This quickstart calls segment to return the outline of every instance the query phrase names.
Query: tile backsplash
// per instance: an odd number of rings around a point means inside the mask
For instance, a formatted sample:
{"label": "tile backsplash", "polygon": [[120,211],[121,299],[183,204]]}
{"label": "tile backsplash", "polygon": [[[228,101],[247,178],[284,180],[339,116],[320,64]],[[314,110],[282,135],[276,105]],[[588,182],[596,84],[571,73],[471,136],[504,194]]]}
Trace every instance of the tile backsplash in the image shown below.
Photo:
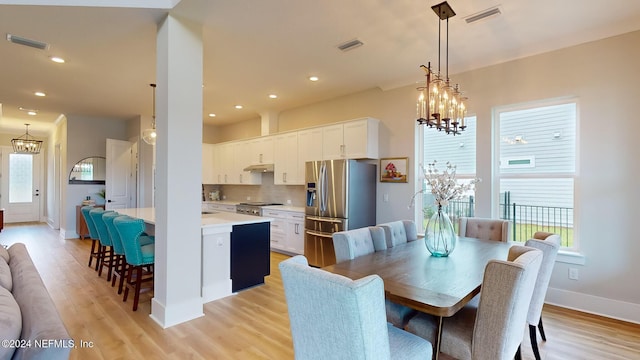
{"label": "tile backsplash", "polygon": [[[212,185],[204,184],[204,194],[207,195],[214,190],[220,190],[221,196],[225,196],[224,200],[241,202],[252,201],[277,202],[282,204],[301,207],[305,206],[305,190],[303,185],[274,185],[274,173],[262,173],[262,185]],[[287,200],[291,200],[291,204],[287,204]]]}

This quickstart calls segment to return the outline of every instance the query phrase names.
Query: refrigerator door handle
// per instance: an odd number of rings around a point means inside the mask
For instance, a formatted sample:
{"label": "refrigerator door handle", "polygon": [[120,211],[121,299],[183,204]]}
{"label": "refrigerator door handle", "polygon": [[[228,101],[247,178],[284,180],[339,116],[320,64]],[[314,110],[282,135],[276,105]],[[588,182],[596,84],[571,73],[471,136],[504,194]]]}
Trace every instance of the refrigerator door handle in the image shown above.
{"label": "refrigerator door handle", "polygon": [[315,236],[327,238],[332,238],[332,234],[330,233],[325,233],[308,230],[305,232],[310,235]]}
{"label": "refrigerator door handle", "polygon": [[322,179],[321,186],[322,188],[321,193],[322,191],[321,198],[321,210],[322,212],[326,212],[327,208],[328,198],[328,183],[327,166],[325,162],[323,162],[322,165],[322,169],[321,173]]}
{"label": "refrigerator door handle", "polygon": [[343,221],[343,219],[335,219],[323,218],[319,217],[307,216],[306,219],[310,220],[323,222],[338,223],[342,223]]}

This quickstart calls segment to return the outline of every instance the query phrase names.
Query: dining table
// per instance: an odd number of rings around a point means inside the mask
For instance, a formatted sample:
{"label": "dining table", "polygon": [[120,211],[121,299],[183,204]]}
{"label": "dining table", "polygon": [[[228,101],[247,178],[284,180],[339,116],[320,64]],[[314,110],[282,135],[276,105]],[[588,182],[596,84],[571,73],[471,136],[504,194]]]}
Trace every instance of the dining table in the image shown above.
{"label": "dining table", "polygon": [[420,239],[338,263],[322,268],[329,272],[342,275],[355,280],[374,274],[380,276],[384,283],[385,296],[388,300],[437,317],[439,321],[436,336],[434,350],[436,360],[440,349],[440,335],[442,328],[442,319],[453,315],[464,306],[480,292],[485,268],[489,260],[497,259],[506,261],[509,249],[514,243],[487,240],[465,237],[458,237],[457,244],[453,252],[446,257],[436,257],[431,255],[424,244],[424,240]]}

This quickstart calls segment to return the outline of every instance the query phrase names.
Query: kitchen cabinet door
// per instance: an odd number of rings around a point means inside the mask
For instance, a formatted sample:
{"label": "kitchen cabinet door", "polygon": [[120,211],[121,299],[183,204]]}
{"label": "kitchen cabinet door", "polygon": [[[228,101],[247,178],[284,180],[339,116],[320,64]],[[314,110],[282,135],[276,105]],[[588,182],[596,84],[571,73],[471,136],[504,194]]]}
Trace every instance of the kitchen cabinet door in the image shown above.
{"label": "kitchen cabinet door", "polygon": [[310,161],[322,160],[322,137],[323,135],[322,128],[314,128],[310,129],[298,131],[298,157],[300,168],[304,170],[304,166],[305,162]]}
{"label": "kitchen cabinet door", "polygon": [[274,164],[274,136],[264,136],[262,137],[250,140],[247,142],[248,146],[247,149],[249,165],[264,164]]}
{"label": "kitchen cabinet door", "polygon": [[292,253],[304,255],[304,213],[290,213],[290,220],[288,220],[288,235],[287,248],[286,250]]}
{"label": "kitchen cabinet door", "polygon": [[215,146],[212,144],[202,144],[202,184],[215,184],[217,180],[215,176],[214,167],[215,167],[214,160],[214,150]]}
{"label": "kitchen cabinet door", "polygon": [[274,185],[300,185],[304,183],[304,178],[300,176],[298,158],[298,132],[293,132],[275,136],[274,153]]}
{"label": "kitchen cabinet door", "polygon": [[251,156],[247,150],[249,146],[249,141],[239,141],[237,142],[231,142],[227,144],[228,148],[228,155],[225,155],[228,161],[227,165],[229,169],[225,184],[249,185],[260,184],[262,178],[260,173],[254,173],[242,170],[251,164],[250,161]]}
{"label": "kitchen cabinet door", "polygon": [[339,124],[335,125],[325,126],[322,129],[322,158],[325,160],[341,159],[345,157],[344,150],[344,140],[343,142],[344,129],[343,124]]}
{"label": "kitchen cabinet door", "polygon": [[343,138],[342,155],[344,158],[355,159],[378,159],[378,131],[379,123],[377,119],[368,118],[364,119],[343,123]]}

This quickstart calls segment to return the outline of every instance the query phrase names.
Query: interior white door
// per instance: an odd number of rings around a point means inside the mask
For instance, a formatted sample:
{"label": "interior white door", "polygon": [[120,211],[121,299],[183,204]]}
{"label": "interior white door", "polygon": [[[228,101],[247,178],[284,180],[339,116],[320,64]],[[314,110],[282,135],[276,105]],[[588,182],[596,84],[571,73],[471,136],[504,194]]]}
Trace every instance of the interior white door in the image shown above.
{"label": "interior white door", "polygon": [[106,196],[105,209],[119,209],[131,207],[130,203],[131,199],[131,185],[133,180],[132,173],[132,142],[112,139],[107,139],[106,146],[106,173],[105,188]]}
{"label": "interior white door", "polygon": [[2,205],[5,209],[4,216],[5,223],[40,221],[41,194],[40,187],[41,155],[21,154],[14,154],[11,147],[2,147],[1,155],[2,157]]}

